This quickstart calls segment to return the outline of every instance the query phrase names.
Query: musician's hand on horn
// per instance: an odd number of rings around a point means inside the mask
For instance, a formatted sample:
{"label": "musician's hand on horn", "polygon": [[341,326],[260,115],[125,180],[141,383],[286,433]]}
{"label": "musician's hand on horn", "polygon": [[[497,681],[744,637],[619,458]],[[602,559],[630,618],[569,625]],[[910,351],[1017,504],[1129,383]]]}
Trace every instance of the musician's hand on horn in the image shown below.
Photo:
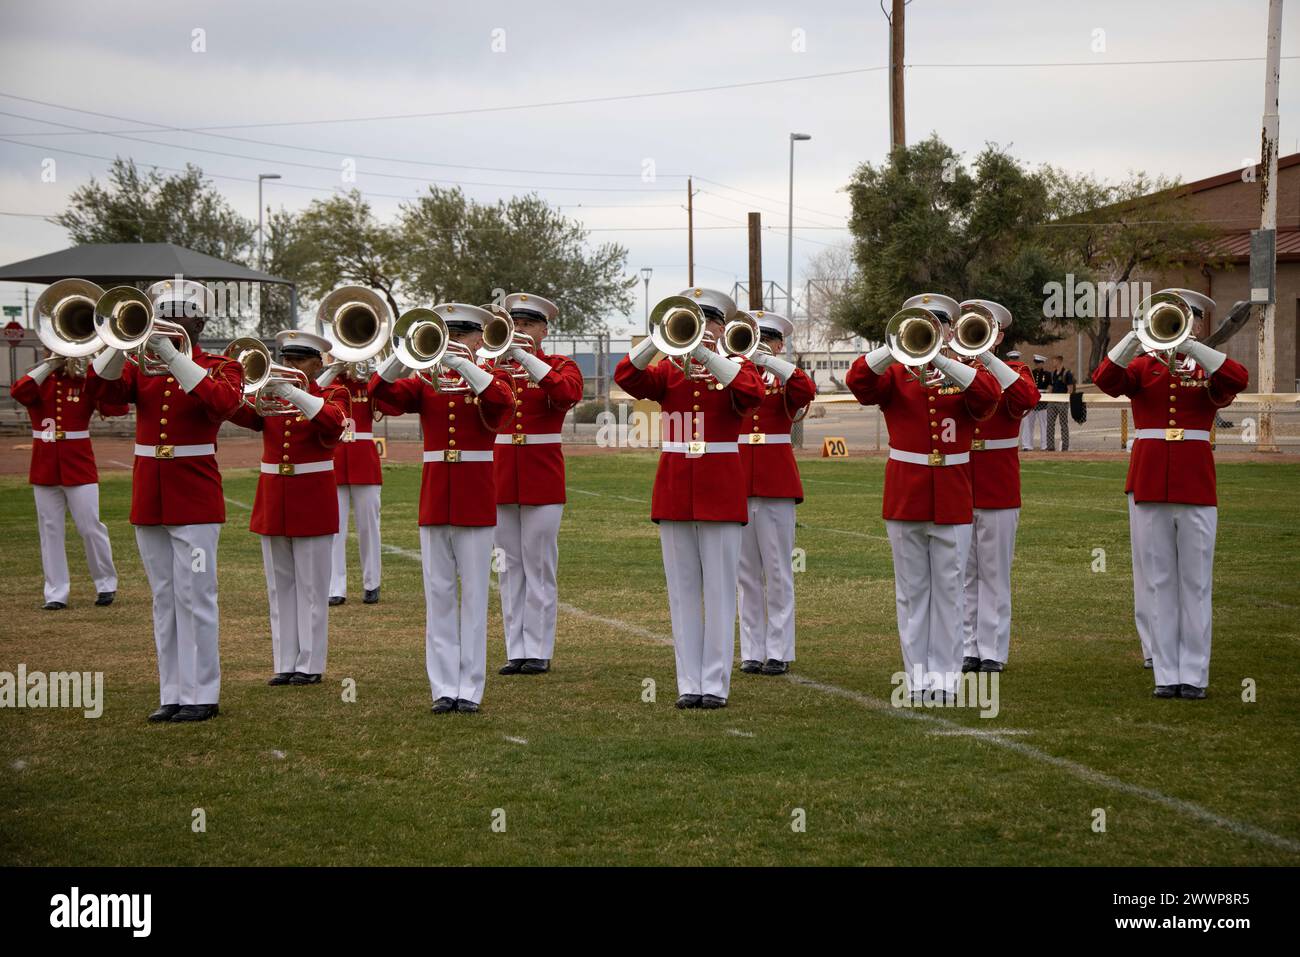
{"label": "musician's hand on horn", "polygon": [[160,334],[154,334],[149,337],[146,344],[149,351],[155,355],[165,363],[170,364],[174,358],[180,354],[172,339]]}

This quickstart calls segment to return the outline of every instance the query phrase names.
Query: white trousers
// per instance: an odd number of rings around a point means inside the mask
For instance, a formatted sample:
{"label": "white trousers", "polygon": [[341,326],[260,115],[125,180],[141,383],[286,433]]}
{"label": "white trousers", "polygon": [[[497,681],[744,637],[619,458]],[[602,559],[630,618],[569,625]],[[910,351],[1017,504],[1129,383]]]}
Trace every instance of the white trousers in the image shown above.
{"label": "white trousers", "polygon": [[1136,628],[1138,632],[1144,660],[1153,659],[1153,655],[1150,637],[1151,631],[1149,616],[1150,603],[1146,598],[1148,588],[1139,558],[1138,545],[1138,536],[1132,532],[1136,524],[1134,517],[1135,502],[1133,493],[1127,494],[1130,524],[1131,557],[1134,587],[1134,611]]}
{"label": "white trousers", "polygon": [[1144,581],[1140,589],[1135,575],[1135,607],[1145,606],[1156,685],[1188,684],[1200,688],[1208,687],[1212,629],[1212,596],[1213,562],[1217,528],[1216,507],[1165,503],[1135,503],[1132,512],[1131,535]]}
{"label": "white trousers", "polygon": [[220,523],[166,526],[135,526],[136,540],[152,592],[154,629],[160,680],[161,704],[219,704],[220,676],[217,586],[217,548],[221,527]]}
{"label": "white trousers", "polygon": [[332,569],[328,595],[347,597],[347,547],[349,508],[354,512],[362,574],[362,583],[365,591],[380,587],[382,561],[380,530],[381,485],[338,485],[337,490],[339,513],[339,531],[332,539]]}
{"label": "white trousers", "polygon": [[419,527],[426,608],[426,664],[433,700],[444,697],[481,703],[485,683],[487,610],[493,535],[492,526],[473,527],[437,525]]}
{"label": "white trousers", "polygon": [[1032,450],[1035,431],[1039,433],[1039,450],[1045,450],[1047,446],[1046,434],[1047,428],[1048,409],[1046,405],[1036,407],[1023,417],[1021,424],[1020,436],[1021,448],[1025,450]]}
{"label": "white trousers", "polygon": [[1010,573],[1014,555],[1016,534],[1020,512],[1019,508],[977,509],[973,513],[970,545],[965,565],[964,588],[965,613],[963,655],[984,660],[992,659],[1005,664],[1008,660],[1011,617]]}
{"label": "white trousers", "polygon": [[267,584],[273,652],[273,669],[276,674],[288,673],[323,674],[326,666],[328,639],[328,603],[333,535],[303,537],[260,536]]}
{"label": "white trousers", "polygon": [[738,570],[742,526],[738,523],[660,521],[659,527],[673,633],[679,694],[710,694],[726,699],[729,693],[737,609]]}
{"label": "white trousers", "polygon": [[507,659],[549,659],[553,657],[557,611],[557,593],[558,535],[564,507],[561,503],[536,506],[498,505],[495,543],[502,553],[499,580]]}
{"label": "white trousers", "polygon": [[[909,692],[940,691],[955,692],[961,665],[964,567],[972,535],[971,524],[948,525],[923,522],[885,520],[892,551],[895,573],[897,620]],[[916,685],[919,669],[921,685]]]}
{"label": "white trousers", "polygon": [[70,580],[65,548],[66,513],[70,513],[83,544],[88,567],[97,592],[111,592],[117,589],[117,577],[112,557],[111,545],[105,524],[99,520],[99,487],[97,482],[75,486],[33,486],[36,506],[44,581],[44,600],[67,603],[70,591]]}
{"label": "white trousers", "polygon": [[795,659],[794,609],[795,603],[792,558],[795,534],[795,501],[789,498],[750,497],[748,501],[749,521],[742,531],[739,565],[739,610],[741,659],[761,662],[771,659],[790,662]]}

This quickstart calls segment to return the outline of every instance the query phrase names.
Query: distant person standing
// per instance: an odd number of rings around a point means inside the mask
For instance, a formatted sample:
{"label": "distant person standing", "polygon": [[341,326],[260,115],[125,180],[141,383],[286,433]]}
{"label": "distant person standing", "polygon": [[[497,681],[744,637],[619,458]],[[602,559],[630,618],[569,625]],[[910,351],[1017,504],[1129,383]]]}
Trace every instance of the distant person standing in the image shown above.
{"label": "distant person standing", "polygon": [[[1046,423],[1048,402],[1040,400],[1025,418],[1021,434],[1021,446],[1024,451],[1032,450],[1035,434],[1039,436],[1039,450],[1045,450],[1047,446],[1047,427]],[[1046,368],[1046,357],[1035,353],[1031,372],[1034,383],[1041,395],[1050,392],[1051,374]]]}
{"label": "distant person standing", "polygon": [[[1049,403],[1047,425],[1047,448],[1056,452],[1056,429],[1059,421],[1061,432],[1060,451],[1069,451],[1069,416],[1070,408],[1068,400]],[[1052,360],[1052,368],[1048,374],[1051,393],[1057,395],[1069,395],[1075,391],[1075,376],[1065,367],[1063,355],[1055,355]]]}

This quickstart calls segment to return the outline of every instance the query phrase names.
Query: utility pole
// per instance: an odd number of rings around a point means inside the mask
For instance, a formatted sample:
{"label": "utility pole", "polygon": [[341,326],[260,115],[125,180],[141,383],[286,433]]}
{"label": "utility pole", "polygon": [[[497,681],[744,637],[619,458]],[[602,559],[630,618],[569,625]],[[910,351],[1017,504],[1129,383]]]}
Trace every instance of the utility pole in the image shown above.
{"label": "utility pole", "polygon": [[692,178],[688,176],[688,203],[687,207],[688,217],[688,286],[694,287],[693,226],[693,193]]}
{"label": "utility pole", "polygon": [[889,18],[890,28],[890,58],[891,150],[906,145],[904,113],[904,16],[905,0],[892,0],[892,13]]}
{"label": "utility pole", "polygon": [[[1270,0],[1268,24],[1264,108],[1261,148],[1261,232],[1276,237],[1277,215],[1277,173],[1279,122],[1279,82],[1282,0]],[[1275,392],[1275,313],[1276,285],[1274,281],[1274,288],[1260,309],[1258,337],[1258,392],[1265,394]],[[1274,437],[1273,409],[1265,403],[1260,410],[1257,437],[1257,452],[1279,452]],[[1276,244],[1271,272],[1276,275]]]}
{"label": "utility pole", "polygon": [[26,286],[24,289],[24,313],[26,326],[29,328],[33,328],[32,319],[30,309],[29,294],[29,290]]}
{"label": "utility pole", "polygon": [[763,309],[763,291],[761,241],[761,214],[757,212],[748,212],[748,249],[749,255],[748,270],[749,278],[748,305],[750,309]]}

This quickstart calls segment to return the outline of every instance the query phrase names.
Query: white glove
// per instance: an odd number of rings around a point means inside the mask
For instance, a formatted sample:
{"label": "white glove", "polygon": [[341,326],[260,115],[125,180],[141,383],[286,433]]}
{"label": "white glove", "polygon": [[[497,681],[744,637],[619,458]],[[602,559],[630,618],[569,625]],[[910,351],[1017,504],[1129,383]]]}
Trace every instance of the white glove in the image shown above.
{"label": "white glove", "polygon": [[[207,371],[199,365],[189,356],[180,353],[170,341],[163,339],[163,343],[170,348],[171,358],[165,360],[169,370],[186,393],[192,392],[207,375]],[[157,354],[162,358],[163,350],[158,350]]]}
{"label": "white glove", "polygon": [[760,352],[755,355],[754,359],[755,363],[768,370],[784,384],[789,380],[796,368],[795,364],[781,357]]}
{"label": "white glove", "polygon": [[632,365],[639,370],[643,370],[648,367],[651,359],[657,351],[657,347],[651,337],[646,337],[629,352],[628,357]]}
{"label": "white glove", "polygon": [[324,399],[287,383],[278,382],[267,385],[266,391],[271,394],[277,395],[297,407],[307,419],[312,420],[323,407]]}
{"label": "white glove", "polygon": [[98,353],[92,362],[92,366],[98,377],[107,380],[116,380],[120,379],[126,358],[126,353],[120,350],[109,348],[105,348]]}
{"label": "white glove", "polygon": [[970,366],[946,356],[939,354],[932,360],[932,364],[963,390],[969,387],[976,377],[976,370]]}
{"label": "white glove", "polygon": [[156,334],[149,337],[146,345],[149,350],[170,366],[173,359],[180,354],[173,341],[168,337]]}
{"label": "white glove", "polygon": [[1179,350],[1189,357],[1204,369],[1207,374],[1212,375],[1219,369],[1227,358],[1225,354],[1208,346],[1201,342],[1189,339],[1183,343]]}
{"label": "white glove", "polygon": [[443,365],[447,368],[460,374],[466,381],[476,395],[481,394],[492,382],[494,378],[493,374],[483,369],[461,355],[448,355],[443,360]]}
{"label": "white glove", "polygon": [[715,350],[701,344],[693,350],[690,356],[706,367],[711,374],[723,385],[729,385],[740,370],[741,364],[722,355]]}
{"label": "white glove", "polygon": [[331,365],[323,369],[316,379],[316,384],[323,389],[331,385],[343,369],[342,363],[331,363]]}
{"label": "white glove", "polygon": [[401,358],[395,353],[387,358],[378,370],[378,374],[386,381],[391,383],[406,377],[412,370],[401,362]]}
{"label": "white glove", "polygon": [[1112,363],[1122,368],[1126,368],[1129,364],[1142,350],[1142,343],[1138,340],[1135,332],[1130,331],[1108,352],[1108,357]]}
{"label": "white glove", "polygon": [[552,371],[551,366],[539,357],[521,349],[516,348],[511,350],[512,357],[524,367],[532,381],[539,382]]}
{"label": "white glove", "polygon": [[1003,391],[1010,387],[1020,377],[1018,372],[1009,366],[989,350],[982,353],[978,356],[979,361],[994,375]]}
{"label": "white glove", "polygon": [[878,375],[883,373],[885,369],[895,361],[893,354],[887,345],[878,348],[867,354],[865,358],[868,366],[872,371]]}
{"label": "white glove", "polygon": [[60,357],[54,357],[40,363],[28,372],[28,376],[39,386],[55,370],[64,366],[64,360]]}

